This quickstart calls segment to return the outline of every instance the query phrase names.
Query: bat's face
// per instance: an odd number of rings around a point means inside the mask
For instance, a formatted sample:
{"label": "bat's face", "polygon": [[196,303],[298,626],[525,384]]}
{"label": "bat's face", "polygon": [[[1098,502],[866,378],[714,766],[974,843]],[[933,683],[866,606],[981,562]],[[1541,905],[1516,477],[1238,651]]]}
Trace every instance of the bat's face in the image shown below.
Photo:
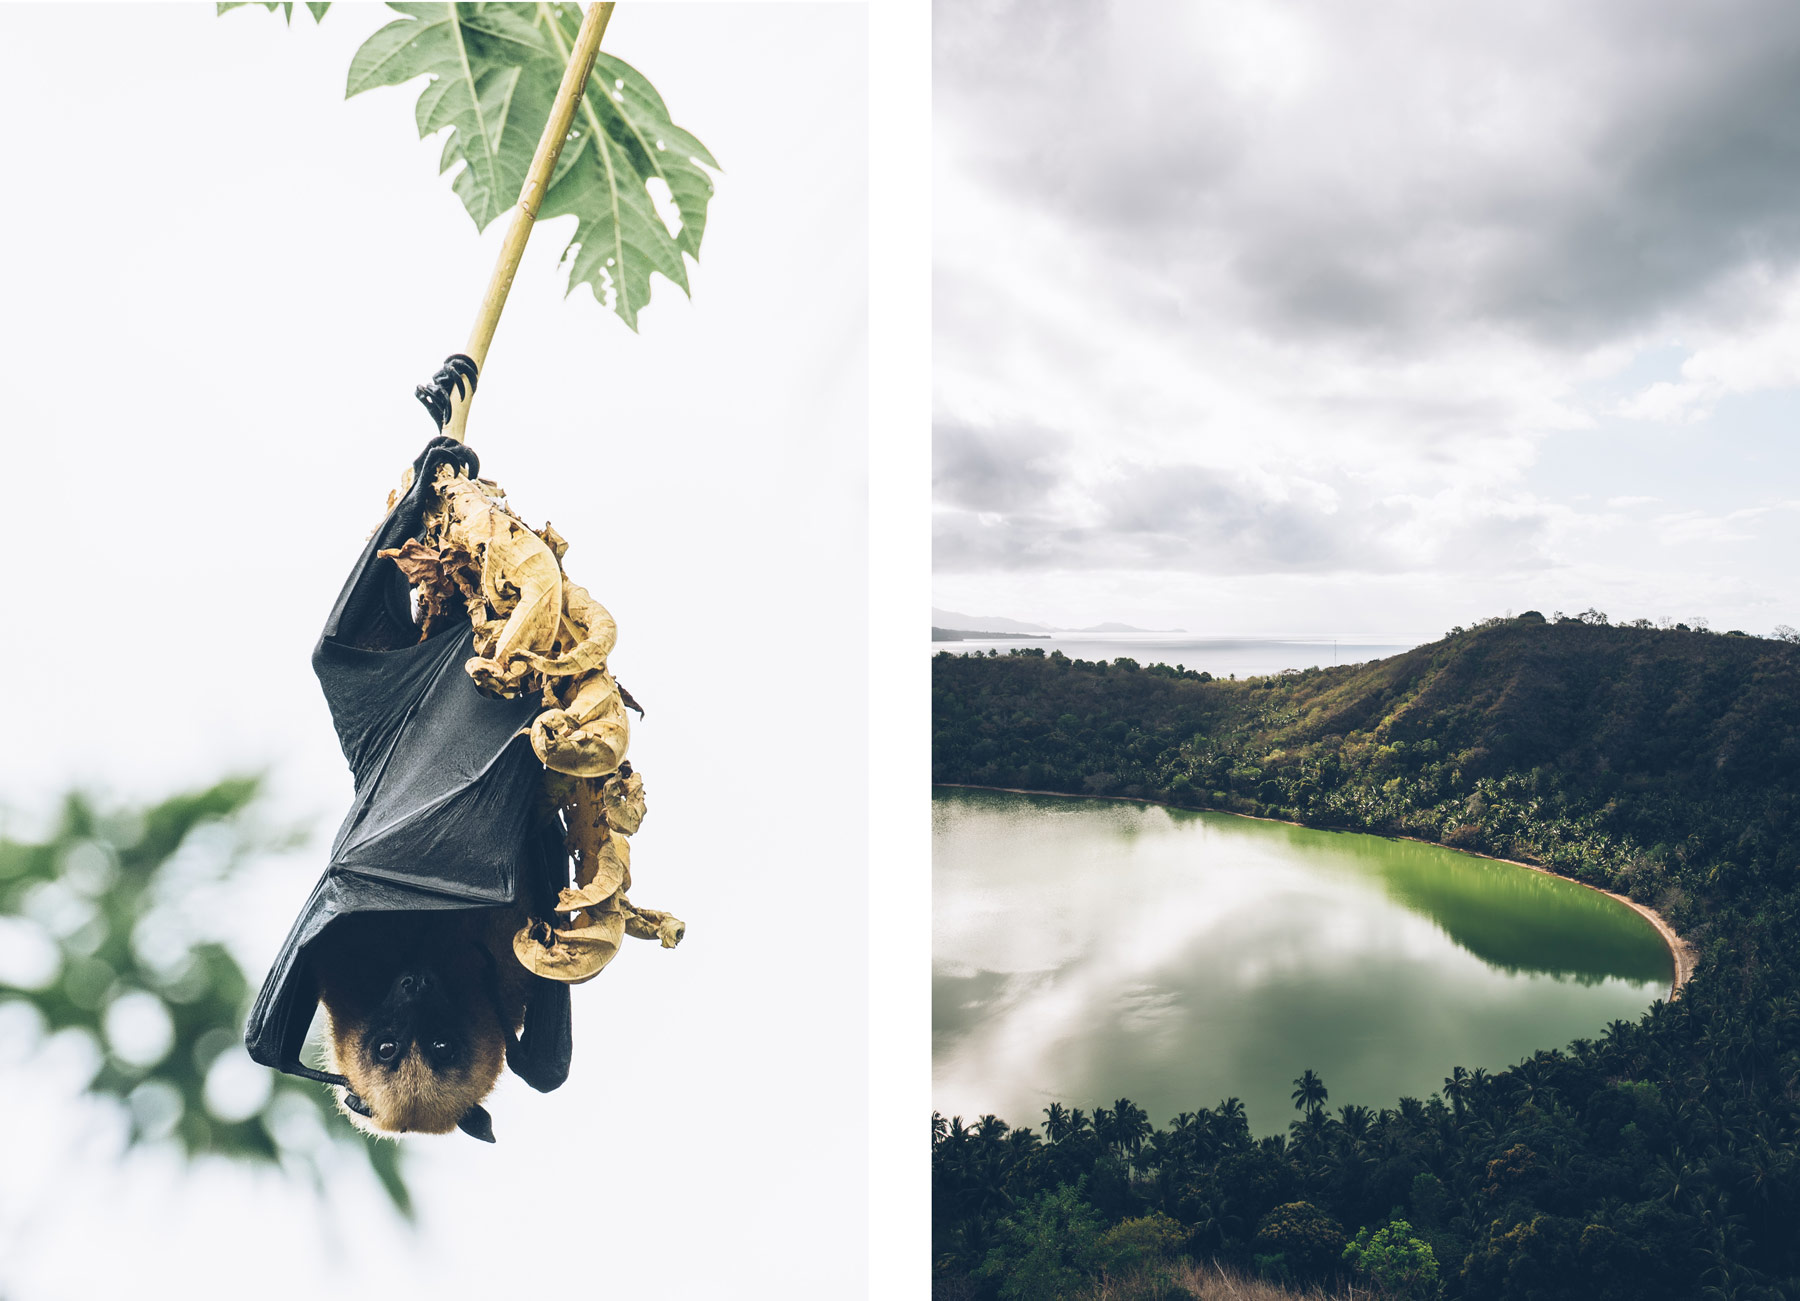
{"label": "bat's face", "polygon": [[505,1040],[498,1014],[485,992],[465,972],[436,970],[429,964],[412,964],[395,976],[378,1002],[360,1007],[326,1008],[331,1014],[331,1041],[337,1067],[370,1114],[350,1117],[384,1133],[448,1133],[493,1089],[504,1063]]}

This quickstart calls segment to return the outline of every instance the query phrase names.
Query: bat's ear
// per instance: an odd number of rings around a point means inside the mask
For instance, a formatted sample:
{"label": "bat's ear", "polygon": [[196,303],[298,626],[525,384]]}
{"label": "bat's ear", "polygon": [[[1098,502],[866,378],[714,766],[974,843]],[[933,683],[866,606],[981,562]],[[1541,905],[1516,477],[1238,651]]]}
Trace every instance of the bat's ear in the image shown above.
{"label": "bat's ear", "polygon": [[489,1113],[481,1105],[477,1104],[469,1108],[458,1122],[458,1129],[482,1141],[489,1143],[496,1142]]}

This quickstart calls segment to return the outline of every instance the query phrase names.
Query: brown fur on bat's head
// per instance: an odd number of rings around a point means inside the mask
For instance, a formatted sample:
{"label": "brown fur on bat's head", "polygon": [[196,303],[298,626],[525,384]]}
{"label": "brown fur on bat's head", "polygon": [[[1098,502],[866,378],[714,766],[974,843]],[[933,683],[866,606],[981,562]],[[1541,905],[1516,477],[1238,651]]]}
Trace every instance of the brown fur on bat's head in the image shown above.
{"label": "brown fur on bat's head", "polygon": [[328,1067],[349,1082],[337,1090],[340,1107],[357,1127],[376,1134],[447,1133],[458,1128],[492,1142],[492,1125],[480,1102],[491,1092],[504,1065],[507,1038],[493,984],[491,958],[470,936],[451,933],[427,936],[397,919],[375,915],[351,928],[321,972],[321,998],[328,1016]]}

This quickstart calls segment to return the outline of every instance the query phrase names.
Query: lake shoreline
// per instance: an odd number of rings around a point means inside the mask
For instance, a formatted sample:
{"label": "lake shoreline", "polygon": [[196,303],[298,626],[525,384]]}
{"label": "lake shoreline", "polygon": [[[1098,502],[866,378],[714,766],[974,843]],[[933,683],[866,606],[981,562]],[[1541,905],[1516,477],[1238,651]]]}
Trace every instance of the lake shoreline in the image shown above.
{"label": "lake shoreline", "polygon": [[1471,850],[1453,847],[1419,837],[1340,828],[1316,827],[1291,820],[1215,809],[1190,809],[1142,797],[1096,795],[997,787],[964,783],[934,782],[932,786],[953,789],[982,790],[1063,798],[1133,802],[1187,812],[1204,812],[1300,827],[1308,830],[1348,832],[1411,841],[1521,867],[1565,880],[1604,895],[1626,906],[1649,922],[1669,951],[1673,969],[1669,1000],[1674,1001],[1692,974],[1696,951],[1662,916],[1658,910],[1617,893],[1528,861],[1508,859]]}

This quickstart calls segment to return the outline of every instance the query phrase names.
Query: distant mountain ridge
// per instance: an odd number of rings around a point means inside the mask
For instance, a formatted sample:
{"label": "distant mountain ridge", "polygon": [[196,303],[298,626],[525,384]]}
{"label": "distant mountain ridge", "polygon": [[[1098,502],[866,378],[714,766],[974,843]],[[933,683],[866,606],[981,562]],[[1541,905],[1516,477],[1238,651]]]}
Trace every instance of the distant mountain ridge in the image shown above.
{"label": "distant mountain ridge", "polygon": [[1047,639],[1050,634],[1042,633],[1008,632],[995,630],[948,629],[933,624],[932,631],[932,642],[959,641],[973,639]]}
{"label": "distant mountain ridge", "polygon": [[974,616],[932,607],[932,628],[960,633],[965,636],[980,635],[977,629],[1001,633],[1028,634],[1048,634],[1056,632],[1094,633],[1186,633],[1185,629],[1179,628],[1159,630],[1139,628],[1119,622],[1105,622],[1088,627],[1072,629],[1058,628],[996,616]]}
{"label": "distant mountain ridge", "polygon": [[931,622],[934,627],[967,633],[972,630],[982,629],[1001,632],[1047,634],[1055,630],[1045,625],[992,616],[972,616],[933,607]]}

